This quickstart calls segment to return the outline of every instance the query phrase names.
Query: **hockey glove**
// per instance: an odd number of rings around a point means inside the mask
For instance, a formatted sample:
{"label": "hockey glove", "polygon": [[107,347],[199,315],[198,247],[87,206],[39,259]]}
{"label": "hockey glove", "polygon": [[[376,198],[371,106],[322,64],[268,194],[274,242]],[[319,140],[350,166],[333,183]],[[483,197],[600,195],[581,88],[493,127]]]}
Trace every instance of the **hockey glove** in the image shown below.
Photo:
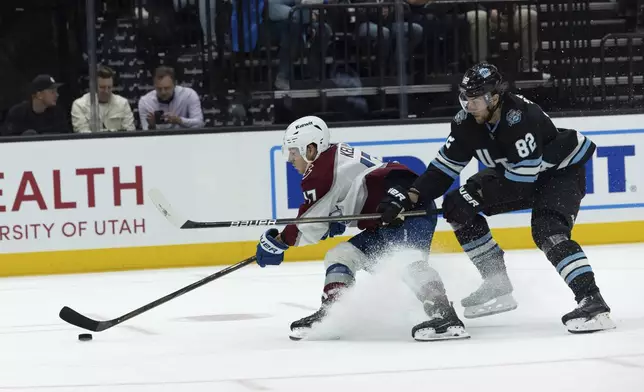
{"label": "hockey glove", "polygon": [[275,238],[279,233],[279,230],[273,228],[265,232],[260,238],[256,253],[256,261],[259,266],[263,268],[267,265],[280,265],[284,258],[284,251],[288,249],[288,245],[283,243]]}
{"label": "hockey glove", "polygon": [[336,236],[340,235],[344,233],[346,229],[346,227],[345,223],[341,222],[333,222],[329,224],[329,229],[327,233],[322,237],[322,241],[328,238],[332,238]]}
{"label": "hockey glove", "polygon": [[388,189],[385,198],[380,203],[377,209],[377,212],[382,212],[381,221],[383,225],[388,225],[395,221],[400,213],[404,211],[408,211],[412,209],[413,205],[410,199],[409,200],[408,190],[400,186],[395,186]]}
{"label": "hockey glove", "polygon": [[478,188],[473,182],[469,182],[459,188],[448,193],[445,197],[442,205],[444,218],[450,223],[457,223],[463,225],[468,225],[482,209],[482,198]]}

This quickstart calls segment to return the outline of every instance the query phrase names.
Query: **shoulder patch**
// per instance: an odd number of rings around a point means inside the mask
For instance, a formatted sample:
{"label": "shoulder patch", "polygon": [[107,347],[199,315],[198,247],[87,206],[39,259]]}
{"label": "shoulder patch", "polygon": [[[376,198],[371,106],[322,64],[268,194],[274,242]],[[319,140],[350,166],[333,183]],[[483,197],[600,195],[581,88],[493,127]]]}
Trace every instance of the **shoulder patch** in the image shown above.
{"label": "shoulder patch", "polygon": [[465,120],[467,117],[467,112],[464,111],[466,110],[460,110],[456,115],[454,118],[454,122],[455,121],[457,125],[460,125],[464,119]]}
{"label": "shoulder patch", "polygon": [[508,124],[510,127],[518,123],[522,120],[522,114],[521,110],[516,109],[512,109],[510,110],[509,110],[506,116],[506,120]]}

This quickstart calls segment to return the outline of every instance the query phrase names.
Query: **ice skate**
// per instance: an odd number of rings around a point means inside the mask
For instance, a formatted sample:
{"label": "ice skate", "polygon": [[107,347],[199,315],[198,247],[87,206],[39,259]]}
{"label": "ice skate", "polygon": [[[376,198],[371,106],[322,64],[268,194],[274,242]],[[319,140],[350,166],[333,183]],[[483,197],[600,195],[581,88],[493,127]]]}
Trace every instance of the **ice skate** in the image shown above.
{"label": "ice skate", "polygon": [[471,337],[466,331],[462,322],[458,317],[453,307],[450,303],[437,303],[425,301],[423,305],[426,313],[429,315],[430,319],[413,327],[412,332],[412,337],[418,341],[435,341],[457,339],[465,339]]}
{"label": "ice skate", "polygon": [[340,297],[344,293],[348,287],[346,284],[339,283],[335,283],[325,287],[325,292],[322,297],[321,307],[314,313],[299,320],[293,322],[290,327],[291,331],[289,335],[290,339],[298,341],[307,338],[312,329],[318,324],[321,323],[328,314],[330,308]]}
{"label": "ice skate", "polygon": [[576,309],[566,314],[562,317],[562,321],[570,333],[589,333],[616,328],[615,324],[610,317],[610,309],[598,291],[597,293],[587,296],[581,299]]}
{"label": "ice skate", "polygon": [[299,320],[293,322],[290,327],[291,331],[289,338],[296,341],[306,338],[315,324],[319,323],[326,317],[328,309],[328,304],[323,304],[320,309],[311,315],[305,317]]}
{"label": "ice skate", "polygon": [[462,306],[465,308],[464,313],[464,318],[475,318],[488,316],[509,311],[516,309],[518,305],[512,294],[513,288],[508,276],[504,273],[488,277],[477,290],[461,301]]}

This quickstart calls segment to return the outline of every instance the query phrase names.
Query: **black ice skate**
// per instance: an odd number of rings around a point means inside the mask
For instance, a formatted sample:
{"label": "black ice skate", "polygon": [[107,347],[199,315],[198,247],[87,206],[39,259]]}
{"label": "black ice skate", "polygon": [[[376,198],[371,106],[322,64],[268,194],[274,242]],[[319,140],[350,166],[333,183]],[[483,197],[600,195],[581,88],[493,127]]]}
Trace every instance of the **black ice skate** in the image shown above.
{"label": "black ice skate", "polygon": [[464,325],[457,315],[451,303],[444,301],[443,303],[435,302],[425,301],[423,305],[426,313],[429,315],[430,319],[413,327],[412,332],[412,337],[418,341],[434,341],[456,339],[465,339],[471,337],[465,330]]}
{"label": "black ice skate", "polygon": [[464,313],[464,318],[475,318],[488,316],[513,310],[517,308],[518,304],[512,295],[513,287],[506,273],[503,273],[491,276],[484,280],[482,284],[477,290],[461,301],[462,306],[465,308]]}
{"label": "black ice skate", "polygon": [[327,314],[328,309],[328,304],[323,303],[319,310],[309,316],[303,318],[299,320],[293,322],[290,327],[291,331],[289,338],[297,341],[307,337],[310,331],[314,325],[321,322]]}
{"label": "black ice skate", "polygon": [[322,297],[322,303],[320,309],[311,315],[303,318],[292,323],[290,327],[291,331],[289,336],[291,340],[300,340],[306,338],[314,326],[322,321],[327,316],[329,309],[341,296],[348,288],[350,286],[343,283],[333,283],[324,287],[324,293]]}
{"label": "black ice skate", "polygon": [[562,322],[566,327],[570,333],[588,333],[617,328],[615,324],[610,317],[610,309],[598,291],[597,293],[589,295],[581,299],[576,309],[566,314],[562,318]]}

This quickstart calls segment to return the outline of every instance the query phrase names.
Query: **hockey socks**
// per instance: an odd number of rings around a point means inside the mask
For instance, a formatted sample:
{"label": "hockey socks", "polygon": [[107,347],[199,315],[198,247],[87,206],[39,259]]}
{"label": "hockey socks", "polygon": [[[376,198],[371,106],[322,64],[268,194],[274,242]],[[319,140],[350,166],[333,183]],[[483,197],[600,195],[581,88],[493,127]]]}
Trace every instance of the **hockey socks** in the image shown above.
{"label": "hockey socks", "polygon": [[467,297],[462,299],[461,303],[464,308],[464,317],[469,318],[482,317],[509,311],[516,309],[518,305],[512,295],[513,288],[506,271],[503,251],[492,237],[489,227],[485,218],[479,215],[474,220],[472,224],[467,226],[454,226],[455,234],[463,249],[476,267],[483,279],[482,285],[475,291]]}
{"label": "hockey socks", "polygon": [[311,315],[305,317],[292,323],[290,327],[291,330],[290,339],[295,340],[300,340],[307,337],[311,329],[316,324],[322,322],[327,315],[329,307],[356,281],[353,273],[349,267],[343,264],[337,263],[331,265],[327,268],[324,289],[323,287],[322,302],[320,309]]}
{"label": "hockey socks", "polygon": [[480,273],[483,279],[487,279],[490,276],[497,275],[500,273],[506,274],[506,269],[504,259],[504,253],[493,238],[488,225],[484,217],[477,215],[471,224],[467,226],[454,226],[455,235],[463,249]]}
{"label": "hockey socks", "polygon": [[352,286],[355,281],[354,274],[349,267],[343,264],[337,263],[331,265],[327,268],[322,300],[323,304],[327,302],[334,302],[341,293],[348,287]]}
{"label": "hockey socks", "polygon": [[594,273],[581,247],[574,240],[567,240],[557,244],[548,250],[546,256],[556,269],[556,270],[572,290],[575,296],[575,299],[578,303],[583,298],[598,292],[599,290],[595,282]]}
{"label": "hockey socks", "polygon": [[445,291],[440,277],[437,271],[429,266],[428,260],[418,260],[418,261],[411,263],[406,267],[406,271],[403,275],[403,280],[412,291],[421,303],[422,303],[429,298],[433,298],[440,295],[445,295]]}
{"label": "hockey socks", "polygon": [[565,240],[555,245],[549,249],[546,255],[558,272],[574,293],[578,306],[572,311],[564,315],[561,320],[570,333],[587,333],[616,328],[615,324],[610,318],[610,309],[603,299],[595,282],[594,273],[581,247],[574,240]]}

